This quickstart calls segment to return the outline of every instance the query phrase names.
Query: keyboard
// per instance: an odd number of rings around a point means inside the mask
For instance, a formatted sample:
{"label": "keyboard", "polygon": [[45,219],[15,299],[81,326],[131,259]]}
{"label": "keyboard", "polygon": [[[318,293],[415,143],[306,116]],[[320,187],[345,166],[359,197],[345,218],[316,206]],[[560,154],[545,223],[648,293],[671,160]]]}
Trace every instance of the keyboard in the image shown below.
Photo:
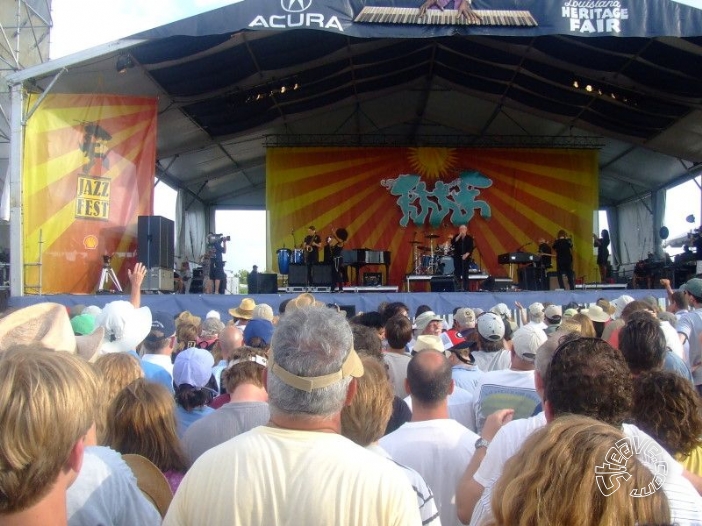
{"label": "keyboard", "polygon": [[445,25],[505,26],[526,27],[534,27],[539,25],[529,11],[507,10],[474,10],[473,12],[480,18],[479,22],[473,22],[460,15],[458,11],[453,9],[429,9],[424,16],[419,17],[419,8],[406,8],[372,7],[367,6],[355,17],[355,22],[387,24]]}

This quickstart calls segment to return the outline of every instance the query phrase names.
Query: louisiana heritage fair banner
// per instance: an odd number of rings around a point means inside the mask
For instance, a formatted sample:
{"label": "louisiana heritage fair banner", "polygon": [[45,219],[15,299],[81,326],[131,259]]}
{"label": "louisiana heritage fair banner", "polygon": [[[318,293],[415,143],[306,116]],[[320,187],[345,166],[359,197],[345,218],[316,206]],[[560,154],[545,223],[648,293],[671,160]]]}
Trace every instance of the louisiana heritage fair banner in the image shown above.
{"label": "louisiana heritage fair banner", "polygon": [[[458,230],[458,225],[466,224],[477,245],[473,257],[483,271],[495,276],[507,276],[508,269],[497,264],[497,255],[520,250],[536,252],[536,239],[543,237],[551,244],[561,228],[573,236],[575,276],[597,279],[592,244],[593,211],[598,208],[598,186],[597,151],[592,150],[408,148],[270,148],[267,153],[267,206],[270,216],[270,256],[276,255],[277,249],[299,247],[310,226],[315,226],[323,241],[333,228],[346,228],[350,234],[345,248],[364,248],[391,252],[390,285],[401,286],[405,275],[411,273],[416,265],[416,257],[443,243]],[[269,269],[276,265],[269,260]]]}
{"label": "louisiana heritage fair banner", "polygon": [[[153,178],[156,150],[157,100],[152,98],[115,96],[99,94],[79,94],[75,95],[48,95],[28,121],[25,136],[23,175],[24,262],[26,294],[36,292],[41,272],[42,293],[93,293],[97,288],[103,264],[103,256],[112,256],[112,266],[124,288],[127,277],[127,265],[133,265],[137,242],[137,216],[150,215],[153,207]],[[30,108],[37,98],[33,95],[28,102]],[[41,266],[30,266],[41,260]]]}

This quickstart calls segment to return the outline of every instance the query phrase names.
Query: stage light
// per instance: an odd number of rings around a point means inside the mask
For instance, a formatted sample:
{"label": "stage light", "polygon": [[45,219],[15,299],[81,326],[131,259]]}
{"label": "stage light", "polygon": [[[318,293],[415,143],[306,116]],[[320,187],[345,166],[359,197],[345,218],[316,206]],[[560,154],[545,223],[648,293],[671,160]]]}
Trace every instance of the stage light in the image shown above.
{"label": "stage light", "polygon": [[130,54],[121,54],[118,58],[116,64],[116,69],[119,74],[124,73],[128,69],[134,68],[134,63],[131,58]]}
{"label": "stage light", "polygon": [[579,89],[580,86],[578,81],[576,80],[574,80],[573,83],[573,87],[577,89]]}
{"label": "stage light", "polygon": [[593,86],[588,84],[585,88],[586,91],[588,92],[592,92],[593,90]]}

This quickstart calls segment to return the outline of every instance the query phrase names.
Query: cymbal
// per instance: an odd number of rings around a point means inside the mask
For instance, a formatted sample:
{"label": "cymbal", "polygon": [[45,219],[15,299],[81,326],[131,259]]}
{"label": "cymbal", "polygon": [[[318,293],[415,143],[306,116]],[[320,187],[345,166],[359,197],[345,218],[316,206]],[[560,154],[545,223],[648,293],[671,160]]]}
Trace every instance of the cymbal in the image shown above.
{"label": "cymbal", "polygon": [[441,237],[437,234],[427,234],[429,235],[425,235],[425,238],[429,239],[433,239]]}
{"label": "cymbal", "polygon": [[418,241],[416,241],[412,240],[414,241],[409,241],[409,244],[419,244],[422,242]]}

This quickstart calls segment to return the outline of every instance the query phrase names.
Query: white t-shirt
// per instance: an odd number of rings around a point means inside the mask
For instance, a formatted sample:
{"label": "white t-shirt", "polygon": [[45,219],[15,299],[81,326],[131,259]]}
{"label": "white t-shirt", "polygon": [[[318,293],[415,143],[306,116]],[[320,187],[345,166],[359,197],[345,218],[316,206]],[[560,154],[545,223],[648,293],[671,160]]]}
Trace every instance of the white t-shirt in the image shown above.
{"label": "white t-shirt", "polygon": [[92,526],[101,525],[118,526],[151,525],[156,526],[161,524],[161,516],[154,506],[145,498],[139,489],[134,474],[118,452],[106,447],[94,446],[85,449],[82,467],[76,480],[68,489],[66,497],[68,526]]}
{"label": "white t-shirt", "polygon": [[396,462],[390,456],[383,448],[375,444],[367,446],[367,449],[381,456],[401,468],[408,478],[417,497],[418,506],[422,522],[422,526],[441,526],[440,519],[434,496],[432,491],[420,474],[413,469]]}
{"label": "white t-shirt", "polygon": [[360,526],[421,524],[416,497],[404,472],[397,466],[379,460],[377,455],[334,433],[303,431],[259,426],[204,453],[192,466],[179,486],[164,521],[164,526],[187,525],[228,526],[234,524],[246,524],[288,526],[316,526],[339,525]]}
{"label": "white t-shirt", "polygon": [[[476,427],[473,409],[473,395],[466,390],[459,387],[455,387],[453,392],[447,398],[449,417],[474,432]],[[412,410],[412,403],[411,396],[406,396],[404,400],[408,407]]]}
{"label": "white t-shirt", "polygon": [[[502,473],[506,461],[517,453],[530,434],[546,425],[546,419],[543,412],[530,418],[512,421],[500,429],[487,449],[485,457],[473,478],[486,489],[475,507],[471,521],[471,526],[481,524],[492,516],[490,499],[492,487]],[[622,430],[626,436],[634,439],[641,445],[640,450],[643,454],[652,448],[656,451],[655,460],[664,464],[667,474],[662,488],[668,498],[671,511],[671,522],[681,524],[702,524],[702,499],[691,484],[682,475],[683,467],[649,436],[634,425],[624,424]],[[650,468],[651,465],[642,454],[637,454],[638,459]]]}
{"label": "white t-shirt", "polygon": [[404,398],[407,394],[405,387],[404,382],[407,377],[407,367],[411,359],[411,357],[404,354],[400,354],[393,352],[383,352],[383,358],[385,363],[388,367],[388,374],[396,397]]}
{"label": "white t-shirt", "polygon": [[496,370],[508,369],[511,365],[511,359],[510,352],[507,350],[495,351],[497,352],[475,351],[471,352],[471,355],[474,359],[475,364],[481,371],[486,372]]}
{"label": "white t-shirt", "polygon": [[507,369],[487,372],[481,376],[473,392],[473,408],[476,431],[480,433],[487,417],[494,412],[501,409],[515,409],[513,420],[531,417],[541,402],[535,388],[534,371],[519,371]]}
{"label": "white t-shirt", "polygon": [[394,460],[410,467],[420,473],[434,493],[443,526],[460,525],[457,515],[455,497],[457,485],[474,452],[475,441],[479,438],[475,433],[451,419],[438,419],[418,422],[409,422],[380,440],[380,446],[387,451]]}

